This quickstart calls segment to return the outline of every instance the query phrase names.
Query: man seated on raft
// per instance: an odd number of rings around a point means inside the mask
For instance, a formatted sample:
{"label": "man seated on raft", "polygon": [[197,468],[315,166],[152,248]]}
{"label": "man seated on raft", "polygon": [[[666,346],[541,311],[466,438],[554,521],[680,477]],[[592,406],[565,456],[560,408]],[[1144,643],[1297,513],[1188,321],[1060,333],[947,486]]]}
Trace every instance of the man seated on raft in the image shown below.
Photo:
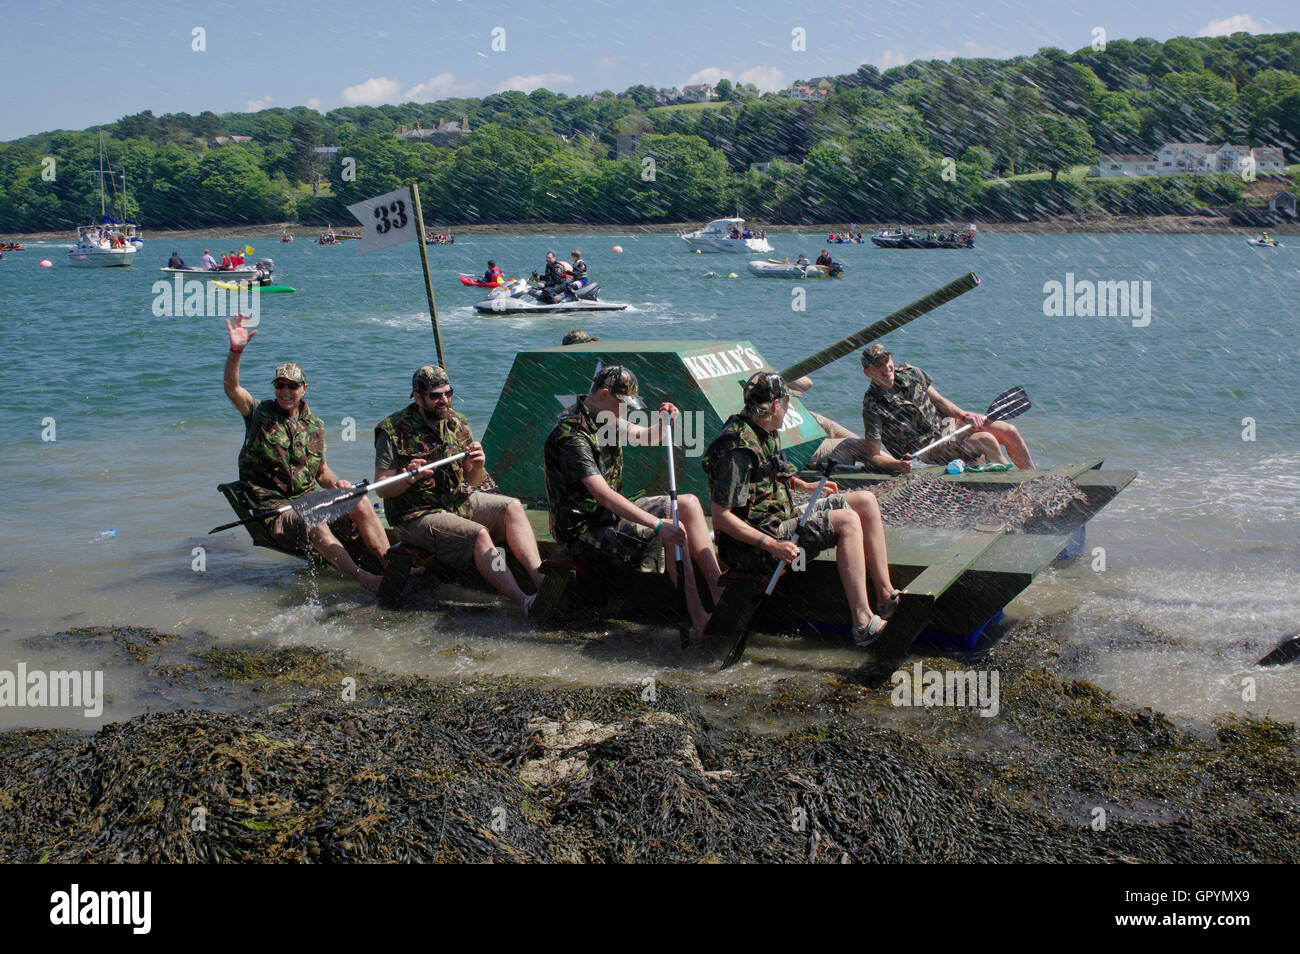
{"label": "man seated on raft", "polygon": [[[780,559],[793,563],[802,548],[809,559],[834,546],[841,583],[851,608],[852,633],[856,646],[867,647],[877,639],[902,598],[890,580],[882,517],[874,494],[865,490],[841,493],[831,480],[799,535],[798,546],[790,540],[799,524],[791,490],[814,491],[817,484],[800,480],[780,449],[780,428],[790,405],[787,384],[774,372],[758,372],[744,383],[744,412],[731,416],[705,454],[703,465],[709,481],[711,509],[720,558],[728,567],[742,572],[771,574]],[[869,574],[876,594],[874,614],[868,599],[867,579]]]}
{"label": "man seated on raft", "polygon": [[[890,352],[882,344],[872,344],[862,354],[863,373],[872,381],[863,399],[864,439],[869,460],[882,471],[907,474],[915,465],[939,465],[954,459],[975,463],[982,457],[993,463],[1031,470],[1035,466],[1025,441],[1016,427],[1008,421],[988,422],[982,414],[966,412],[942,395],[932,386],[930,376],[921,369],[905,364],[895,366]],[[957,430],[966,424],[972,425],[972,430],[935,446],[922,456],[914,459],[911,452]],[[895,457],[886,447],[902,452],[902,457]]]}

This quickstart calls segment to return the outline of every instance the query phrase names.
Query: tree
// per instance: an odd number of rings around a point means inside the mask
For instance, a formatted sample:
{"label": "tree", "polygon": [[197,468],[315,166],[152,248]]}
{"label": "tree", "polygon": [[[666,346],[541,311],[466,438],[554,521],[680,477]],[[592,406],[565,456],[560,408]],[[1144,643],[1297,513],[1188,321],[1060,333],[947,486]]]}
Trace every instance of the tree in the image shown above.
{"label": "tree", "polygon": [[1055,185],[1060,169],[1076,164],[1095,162],[1097,153],[1096,147],[1085,126],[1079,121],[1052,114],[1047,114],[1040,117],[1037,124],[1037,137],[1028,145],[1032,164],[1051,171],[1051,181]]}
{"label": "tree", "polygon": [[732,84],[727,78],[722,78],[717,83],[715,88],[719,101],[727,101],[731,99],[733,94],[733,89]]}

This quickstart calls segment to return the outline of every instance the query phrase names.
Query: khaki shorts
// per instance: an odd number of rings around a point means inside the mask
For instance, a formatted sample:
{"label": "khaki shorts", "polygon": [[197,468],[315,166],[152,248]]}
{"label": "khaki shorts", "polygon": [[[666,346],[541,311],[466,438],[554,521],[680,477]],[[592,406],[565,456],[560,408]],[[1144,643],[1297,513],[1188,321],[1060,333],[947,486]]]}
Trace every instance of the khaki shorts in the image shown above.
{"label": "khaki shorts", "polygon": [[[289,510],[268,521],[267,528],[274,541],[283,548],[307,552],[312,550],[308,532],[302,517],[295,510]],[[349,514],[345,515],[327,525],[334,535],[347,549],[351,550],[350,543],[360,543],[360,536]],[[282,506],[290,501],[278,501],[268,505],[274,507]],[[369,501],[362,501],[366,506],[370,506]]]}
{"label": "khaki shorts", "polygon": [[[799,532],[798,546],[805,551],[806,558],[811,560],[824,550],[833,549],[836,545],[836,535],[829,512],[847,508],[846,493],[842,492],[819,498],[808,520]],[[754,547],[726,538],[730,542],[726,547],[725,559],[730,569],[745,573],[768,573],[775,569],[778,561],[769,554]],[[798,516],[782,522],[773,535],[779,540],[790,540],[798,526]]]}
{"label": "khaki shorts", "polygon": [[[570,543],[568,548],[574,557],[590,561],[611,560],[624,565],[643,563],[662,543],[654,528],[620,519],[617,523],[583,532]],[[639,498],[634,504],[657,518],[669,519],[671,514],[671,503],[668,495],[658,495]]]}
{"label": "khaki shorts", "polygon": [[515,498],[486,492],[474,492],[468,500],[469,519],[444,510],[408,519],[396,531],[401,541],[410,543],[432,554],[438,562],[451,566],[472,565],[475,543],[479,533],[486,527],[494,542],[504,542],[507,509]]}
{"label": "khaki shorts", "polygon": [[[966,462],[977,460],[983,453],[968,442],[967,437],[972,433],[968,431],[964,435],[934,447],[926,454],[913,458],[916,462],[933,465],[943,465],[955,459],[960,459]],[[964,426],[965,422],[949,417],[943,419],[941,435],[947,435]]]}

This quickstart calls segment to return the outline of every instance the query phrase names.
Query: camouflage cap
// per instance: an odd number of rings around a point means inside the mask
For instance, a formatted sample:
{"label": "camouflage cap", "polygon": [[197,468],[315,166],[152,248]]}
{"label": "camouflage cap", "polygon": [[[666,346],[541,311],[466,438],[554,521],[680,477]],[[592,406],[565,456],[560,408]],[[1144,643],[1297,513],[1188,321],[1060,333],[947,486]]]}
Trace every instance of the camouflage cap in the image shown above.
{"label": "camouflage cap", "polygon": [[594,376],[591,389],[592,393],[604,388],[609,388],[611,395],[636,410],[644,409],[644,405],[639,396],[639,386],[635,374],[623,365],[610,365],[600,369]]}
{"label": "camouflage cap", "polygon": [[882,344],[876,343],[871,345],[863,351],[861,359],[863,368],[869,368],[886,356],[891,356],[891,354]]}
{"label": "camouflage cap", "polygon": [[424,365],[415,372],[412,379],[412,390],[416,392],[425,392],[438,387],[450,386],[448,375],[442,367],[434,365]]}
{"label": "camouflage cap", "polygon": [[751,376],[747,381],[741,383],[746,406],[752,407],[781,399],[789,395],[789,390],[787,384],[777,373],[768,371],[760,371]]}
{"label": "camouflage cap", "polygon": [[301,384],[306,384],[305,375],[303,371],[299,365],[295,363],[285,363],[277,366],[273,380],[289,380]]}
{"label": "camouflage cap", "polygon": [[598,341],[599,339],[593,336],[584,330],[580,329],[575,329],[570,331],[563,337],[562,346]]}

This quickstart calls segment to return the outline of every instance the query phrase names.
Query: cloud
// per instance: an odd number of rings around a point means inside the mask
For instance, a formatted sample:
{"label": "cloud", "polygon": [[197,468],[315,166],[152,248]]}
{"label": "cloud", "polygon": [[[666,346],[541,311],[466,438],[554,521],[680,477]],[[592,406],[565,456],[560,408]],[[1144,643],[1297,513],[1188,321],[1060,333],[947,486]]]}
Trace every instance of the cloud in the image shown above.
{"label": "cloud", "polygon": [[778,68],[764,65],[748,68],[738,73],[734,70],[715,67],[708,67],[694,73],[686,80],[684,85],[695,85],[704,84],[715,86],[720,79],[726,79],[735,85],[753,84],[762,92],[766,92],[784,89],[788,86],[786,74]]}
{"label": "cloud", "polygon": [[600,71],[607,71],[613,69],[616,63],[616,59],[611,56],[604,56],[597,62],[597,69]]}
{"label": "cloud", "polygon": [[474,89],[475,83],[471,82],[458,83],[453,72],[443,72],[407,90],[403,95],[405,101],[428,102],[444,98],[465,95]]}
{"label": "cloud", "polygon": [[340,93],[340,100],[346,106],[370,105],[374,106],[395,101],[401,87],[397,80],[386,77],[372,77],[357,85],[346,88]]}
{"label": "cloud", "polygon": [[543,87],[553,90],[557,86],[575,83],[574,77],[561,73],[536,73],[538,74],[518,75],[510,77],[494,88],[493,92],[499,92],[515,90],[528,93]]}
{"label": "cloud", "polygon": [[307,108],[317,111],[321,111],[322,103],[321,99],[312,96],[306,103]]}
{"label": "cloud", "polygon": [[246,101],[245,112],[257,112],[269,108],[272,102],[272,98],[269,94],[259,99]]}
{"label": "cloud", "polygon": [[1244,32],[1254,34],[1261,34],[1267,32],[1265,27],[1248,14],[1239,14],[1225,18],[1212,21],[1200,29],[1197,34],[1198,37],[1209,37],[1226,36],[1236,32]]}
{"label": "cloud", "polygon": [[904,49],[887,49],[880,55],[877,65],[882,71],[915,61],[936,60],[950,60],[956,58],[986,58],[1003,59],[1016,55],[1016,51],[980,43],[974,40],[969,40],[959,49],[947,47],[923,50],[913,54]]}
{"label": "cloud", "polygon": [[741,72],[735,81],[741,85],[752,84],[761,92],[775,91],[787,88],[789,84],[785,73],[776,67],[768,66],[757,66]]}

